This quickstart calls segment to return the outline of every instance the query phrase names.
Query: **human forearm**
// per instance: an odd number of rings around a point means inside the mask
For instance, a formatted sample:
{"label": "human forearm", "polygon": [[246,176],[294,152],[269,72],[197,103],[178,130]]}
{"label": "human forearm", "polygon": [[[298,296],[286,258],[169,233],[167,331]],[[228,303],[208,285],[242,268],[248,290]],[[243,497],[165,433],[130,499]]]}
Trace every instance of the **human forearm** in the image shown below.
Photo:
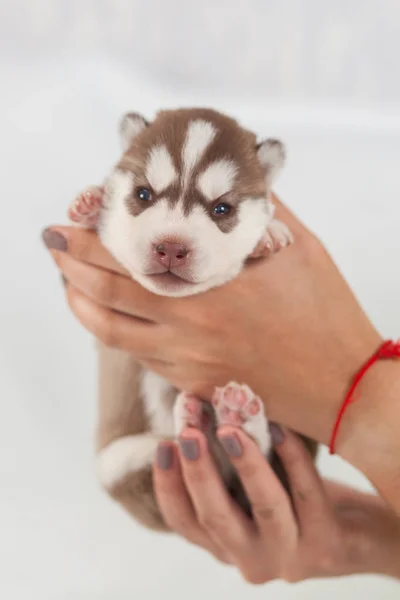
{"label": "human forearm", "polygon": [[350,462],[362,471],[376,487],[380,494],[400,516],[400,361],[390,360],[377,363],[366,376],[360,387],[359,394],[356,401],[350,407],[342,424],[338,439],[338,450],[341,456]]}
{"label": "human forearm", "polygon": [[327,491],[335,507],[336,513],[345,532],[344,553],[351,573],[377,574],[389,576],[400,579],[400,520],[380,498],[370,494],[366,494],[347,488],[338,484],[329,482],[326,486]]}

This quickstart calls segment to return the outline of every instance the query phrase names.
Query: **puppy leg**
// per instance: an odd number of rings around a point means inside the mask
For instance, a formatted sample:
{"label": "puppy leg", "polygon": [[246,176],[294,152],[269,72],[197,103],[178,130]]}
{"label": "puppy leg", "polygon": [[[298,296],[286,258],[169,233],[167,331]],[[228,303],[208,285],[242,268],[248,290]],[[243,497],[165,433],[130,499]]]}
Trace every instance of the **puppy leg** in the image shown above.
{"label": "puppy leg", "polygon": [[79,194],[71,204],[68,210],[68,216],[71,221],[83,227],[95,230],[98,224],[101,210],[103,204],[104,188],[100,186],[91,186]]}
{"label": "puppy leg", "polygon": [[262,453],[266,456],[270,453],[271,447],[271,440],[268,427],[268,422],[265,416],[264,409],[262,402],[251,390],[248,386],[239,384],[234,382],[231,382],[222,388],[216,388],[213,398],[213,404],[215,409],[217,421],[219,425],[233,425],[241,428],[256,441]]}
{"label": "puppy leg", "polygon": [[189,392],[182,392],[177,396],[174,408],[174,425],[175,433],[178,437],[182,431],[187,427],[193,427],[201,430],[207,432],[211,424],[211,421],[209,405]]}
{"label": "puppy leg", "polygon": [[100,344],[98,353],[99,371],[99,395],[97,445],[97,471],[100,482],[113,499],[117,501],[139,522],[149,528],[159,530],[167,530],[155,500],[152,477],[152,465],[157,446],[162,438],[151,432],[142,401],[140,387],[141,367],[136,364],[131,355],[118,350],[112,349]]}
{"label": "puppy leg", "polygon": [[233,482],[236,482],[235,471],[227,457],[223,448],[216,436],[216,416],[213,406],[208,402],[203,401],[191,393],[186,392],[182,392],[177,396],[174,408],[174,424],[175,434],[178,438],[183,430],[188,427],[192,427],[200,430],[206,435],[208,442],[208,448],[213,458],[217,468],[226,486],[229,490],[233,489]]}
{"label": "puppy leg", "polygon": [[261,240],[260,240],[250,256],[252,258],[266,257],[290,245],[294,242],[294,238],[288,227],[282,222],[274,218],[269,225]]}
{"label": "puppy leg", "polygon": [[97,460],[97,468],[99,481],[112,498],[118,502],[139,522],[149,528],[162,531],[166,529],[155,499],[152,477],[152,466],[157,447],[162,438],[149,433],[129,435],[116,439],[98,453]]}

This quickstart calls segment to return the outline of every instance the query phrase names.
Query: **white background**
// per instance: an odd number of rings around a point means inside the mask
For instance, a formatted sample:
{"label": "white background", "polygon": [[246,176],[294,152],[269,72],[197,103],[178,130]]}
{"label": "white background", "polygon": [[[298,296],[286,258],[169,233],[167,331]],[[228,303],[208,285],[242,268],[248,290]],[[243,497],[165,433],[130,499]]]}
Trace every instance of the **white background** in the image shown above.
{"label": "white background", "polygon": [[[178,539],[154,535],[141,529],[99,491],[93,474],[92,437],[95,418],[95,376],[94,343],[66,310],[59,276],[40,242],[40,229],[47,224],[63,220],[67,203],[84,184],[100,181],[118,156],[116,124],[124,110],[140,110],[150,117],[160,107],[207,104],[231,113],[261,134],[281,136],[288,145],[289,161],[276,189],[290,206],[323,238],[373,321],[385,336],[399,335],[400,164],[400,6],[397,0],[336,0],[335,4],[313,0],[240,1],[204,0],[198,5],[187,1],[81,0],[3,0],[0,5],[0,179],[1,185],[0,264],[0,596],[9,600],[123,600],[134,597],[202,600],[206,597],[301,599],[399,598],[400,584],[372,576],[288,586],[279,582],[255,589],[242,583],[239,576]],[[323,472],[367,489],[368,485],[356,471],[323,452],[320,463]]]}

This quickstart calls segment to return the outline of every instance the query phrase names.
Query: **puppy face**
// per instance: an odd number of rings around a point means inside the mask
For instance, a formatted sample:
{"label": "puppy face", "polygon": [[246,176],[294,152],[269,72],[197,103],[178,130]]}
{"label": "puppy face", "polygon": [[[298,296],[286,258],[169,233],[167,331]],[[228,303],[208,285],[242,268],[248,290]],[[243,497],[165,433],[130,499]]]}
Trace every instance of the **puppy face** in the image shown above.
{"label": "puppy face", "polygon": [[272,139],[257,145],[255,135],[239,126],[237,122],[215,111],[203,109],[183,109],[161,112],[151,124],[136,114],[127,115],[120,124],[124,155],[106,182],[105,201],[99,232],[103,243],[136,280],[149,290],[162,295],[179,296],[194,294],[224,283],[236,276],[262,236],[272,217],[273,210],[269,198],[269,189],[275,175],[283,164],[284,153],[282,144]]}

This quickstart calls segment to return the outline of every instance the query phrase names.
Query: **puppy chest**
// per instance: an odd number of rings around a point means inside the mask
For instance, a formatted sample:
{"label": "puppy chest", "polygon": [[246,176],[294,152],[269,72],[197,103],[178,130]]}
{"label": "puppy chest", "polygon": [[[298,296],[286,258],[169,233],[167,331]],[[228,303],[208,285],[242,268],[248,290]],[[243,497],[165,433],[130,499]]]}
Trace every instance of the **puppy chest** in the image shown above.
{"label": "puppy chest", "polygon": [[168,381],[156,374],[145,369],[142,374],[141,385],[141,392],[144,406],[152,431],[156,434],[164,436],[174,436],[174,430],[173,409],[176,399],[177,391]]}

